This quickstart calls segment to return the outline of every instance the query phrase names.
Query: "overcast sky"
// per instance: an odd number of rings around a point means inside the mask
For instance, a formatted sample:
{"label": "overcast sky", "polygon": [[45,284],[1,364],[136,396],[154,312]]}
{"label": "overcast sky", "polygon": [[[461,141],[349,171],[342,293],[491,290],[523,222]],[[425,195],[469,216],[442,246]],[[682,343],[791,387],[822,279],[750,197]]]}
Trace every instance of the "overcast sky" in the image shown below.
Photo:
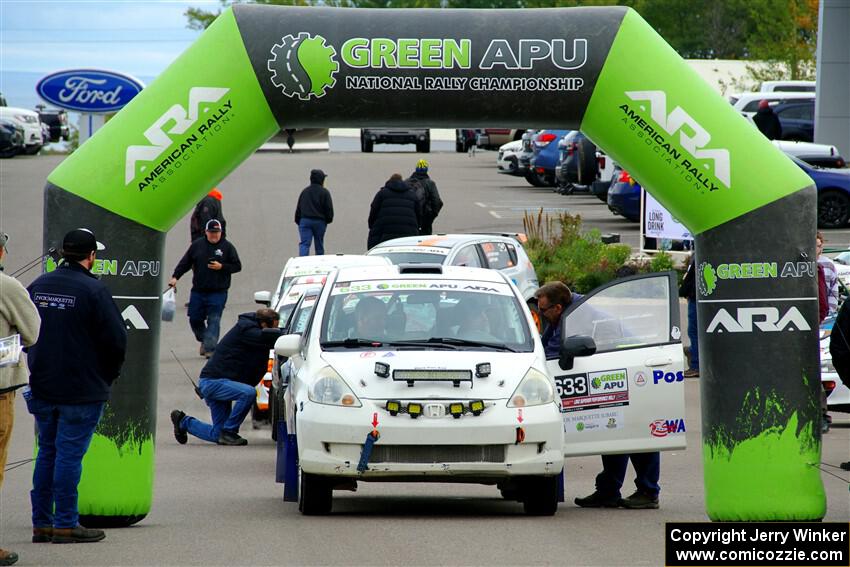
{"label": "overcast sky", "polygon": [[45,74],[59,70],[73,68],[102,68],[140,76],[156,76],[162,71],[199,36],[200,32],[188,29],[184,12],[190,5],[216,11],[221,5],[216,1],[177,1],[149,0],[145,1],[13,0],[0,0],[0,70],[7,72],[36,72]]}

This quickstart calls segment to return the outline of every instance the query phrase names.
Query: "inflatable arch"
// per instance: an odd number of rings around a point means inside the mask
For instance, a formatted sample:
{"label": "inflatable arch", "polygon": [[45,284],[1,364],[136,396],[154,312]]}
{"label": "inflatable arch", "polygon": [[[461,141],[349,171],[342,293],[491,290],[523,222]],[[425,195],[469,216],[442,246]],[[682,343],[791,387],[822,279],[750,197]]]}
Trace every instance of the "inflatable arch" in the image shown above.
{"label": "inflatable arch", "polygon": [[87,525],[129,525],[148,514],[152,499],[160,298],[165,234],[198,200],[280,128],[375,125],[556,127],[582,130],[626,169],[697,236],[702,406],[702,441],[707,515],[713,520],[815,520],[825,514],[825,497],[817,464],[820,460],[818,322],[814,244],[816,194],[813,182],[711,89],[636,12],[622,7],[527,10],[373,10],[237,5],[223,12],[211,27],[156,80],[48,177],[45,200],[44,247],[57,246],[66,230],[85,223],[109,246],[98,268],[127,320],[130,338],[128,359],[85,461],[79,508]]}

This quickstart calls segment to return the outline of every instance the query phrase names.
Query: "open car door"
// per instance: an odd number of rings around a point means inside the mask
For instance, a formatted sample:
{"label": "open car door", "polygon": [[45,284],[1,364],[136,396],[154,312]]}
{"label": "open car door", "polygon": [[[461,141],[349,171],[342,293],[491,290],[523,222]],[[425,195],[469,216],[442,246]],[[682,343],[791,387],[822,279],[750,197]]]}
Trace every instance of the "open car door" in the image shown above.
{"label": "open car door", "polygon": [[642,452],[681,449],[686,447],[686,431],[683,370],[684,356],[682,347],[676,276],[674,272],[663,272],[615,280],[595,290],[568,308],[562,319],[562,360],[567,367],[562,369],[558,359],[547,360],[548,371],[554,376],[563,414],[565,435],[564,456]]}

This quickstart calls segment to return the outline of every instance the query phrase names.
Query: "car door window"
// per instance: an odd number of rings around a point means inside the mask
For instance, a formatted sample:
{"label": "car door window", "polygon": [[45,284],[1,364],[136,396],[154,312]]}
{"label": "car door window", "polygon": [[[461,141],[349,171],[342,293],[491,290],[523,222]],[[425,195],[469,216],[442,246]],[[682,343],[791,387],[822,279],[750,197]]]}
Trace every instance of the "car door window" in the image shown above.
{"label": "car door window", "polygon": [[460,249],[451,264],[455,266],[480,267],[483,267],[479,253],[476,245],[468,245]]}
{"label": "car door window", "polygon": [[660,344],[670,342],[670,296],[666,279],[661,277],[626,281],[605,289],[586,299],[566,315],[564,329],[568,336],[577,335],[589,336],[594,339],[598,353],[628,348]]}
{"label": "car door window", "polygon": [[516,253],[514,249],[513,256],[509,251],[507,243],[501,242],[485,242],[481,244],[481,248],[487,261],[489,268],[500,270],[516,266]]}

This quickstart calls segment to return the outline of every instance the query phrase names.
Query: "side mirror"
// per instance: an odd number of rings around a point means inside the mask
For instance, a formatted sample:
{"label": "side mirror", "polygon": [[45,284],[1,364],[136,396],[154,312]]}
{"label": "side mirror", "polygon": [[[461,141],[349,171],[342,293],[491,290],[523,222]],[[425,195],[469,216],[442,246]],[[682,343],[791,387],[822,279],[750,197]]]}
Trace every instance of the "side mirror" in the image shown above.
{"label": "side mirror", "polygon": [[594,341],[591,337],[582,335],[575,335],[564,338],[562,342],[559,353],[559,367],[563,370],[569,370],[573,368],[574,362],[574,358],[593,355],[596,351],[596,346]]}
{"label": "side mirror", "polygon": [[290,357],[299,353],[301,346],[301,336],[296,334],[287,334],[289,335],[284,335],[278,338],[274,345],[274,351],[277,356],[286,357]]}
{"label": "side mirror", "polygon": [[267,291],[258,291],[254,293],[254,299],[255,303],[263,305],[270,308],[271,300],[271,292]]}

